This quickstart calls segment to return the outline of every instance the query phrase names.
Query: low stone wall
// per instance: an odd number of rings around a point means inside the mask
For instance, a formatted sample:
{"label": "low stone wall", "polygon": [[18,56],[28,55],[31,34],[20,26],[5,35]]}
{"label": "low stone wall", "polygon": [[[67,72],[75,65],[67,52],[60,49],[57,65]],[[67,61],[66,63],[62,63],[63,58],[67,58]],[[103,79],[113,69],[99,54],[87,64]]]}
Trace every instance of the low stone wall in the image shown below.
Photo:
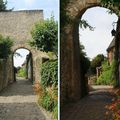
{"label": "low stone wall", "polygon": [[97,76],[96,75],[92,75],[88,77],[88,84],[91,85],[95,85],[97,80]]}
{"label": "low stone wall", "polygon": [[7,86],[9,83],[14,81],[14,76],[13,71],[12,68],[13,70],[12,63],[12,62],[9,58],[8,60],[4,59],[0,59],[0,91],[6,87],[7,87]]}

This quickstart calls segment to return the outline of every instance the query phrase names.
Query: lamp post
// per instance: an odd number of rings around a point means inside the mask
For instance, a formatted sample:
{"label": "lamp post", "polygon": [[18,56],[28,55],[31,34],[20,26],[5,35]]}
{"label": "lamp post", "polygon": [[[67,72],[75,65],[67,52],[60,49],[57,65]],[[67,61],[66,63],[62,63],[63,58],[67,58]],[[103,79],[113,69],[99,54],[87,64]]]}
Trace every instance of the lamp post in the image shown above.
{"label": "lamp post", "polygon": [[111,32],[112,36],[115,36],[116,35],[116,31],[114,27],[116,26],[114,25],[118,23],[116,22],[114,22],[112,23],[113,29]]}

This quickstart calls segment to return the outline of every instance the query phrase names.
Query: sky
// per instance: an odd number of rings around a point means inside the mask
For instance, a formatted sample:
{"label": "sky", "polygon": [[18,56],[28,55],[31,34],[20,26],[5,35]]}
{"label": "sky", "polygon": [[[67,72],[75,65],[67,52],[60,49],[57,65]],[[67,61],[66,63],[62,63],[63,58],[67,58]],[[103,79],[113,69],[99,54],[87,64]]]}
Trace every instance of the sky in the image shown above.
{"label": "sky", "polygon": [[14,8],[14,10],[28,10],[32,9],[32,10],[36,9],[43,10],[44,14],[44,18],[47,19],[45,18],[50,18],[51,14],[52,14],[54,15],[56,20],[58,20],[59,15],[58,14],[58,7],[59,9],[58,4],[59,6],[58,1],[59,0],[7,0],[8,2],[7,7],[10,8]]}
{"label": "sky", "polygon": [[83,14],[82,19],[83,19],[87,20],[90,25],[96,28],[94,29],[96,30],[92,31],[88,30],[90,29],[83,29],[85,30],[81,29],[79,30],[80,42],[85,46],[85,50],[88,56],[88,57],[92,59],[94,57],[98,54],[99,54],[103,53],[101,54],[107,55],[106,49],[107,49],[109,45],[113,38],[111,34],[111,30],[113,29],[112,23],[115,22],[117,22],[117,18],[118,19],[116,15],[114,14],[108,14],[108,9],[104,8],[96,7],[94,7],[89,9]]}
{"label": "sky", "polygon": [[18,53],[20,53],[21,56],[18,56],[14,54],[14,58],[13,56],[14,60],[14,66],[16,67],[20,66],[21,68],[21,65],[25,62],[26,58],[26,55],[30,54],[28,53],[30,52],[26,49],[22,49],[22,48],[15,51]]}
{"label": "sky", "polygon": [[[53,15],[54,15],[55,20],[57,20],[58,22],[59,18],[59,14],[58,10],[59,6],[58,8],[59,5],[58,2],[59,4],[58,0],[6,0],[8,1],[7,8],[9,9],[14,8],[14,11],[19,10],[35,10],[33,9],[43,10],[44,15],[44,19],[50,18],[52,14]],[[28,53],[29,52],[24,49],[18,49],[18,51],[16,51],[22,55],[22,57],[14,57],[14,66],[16,66],[17,67],[22,65],[26,58],[26,56]]]}

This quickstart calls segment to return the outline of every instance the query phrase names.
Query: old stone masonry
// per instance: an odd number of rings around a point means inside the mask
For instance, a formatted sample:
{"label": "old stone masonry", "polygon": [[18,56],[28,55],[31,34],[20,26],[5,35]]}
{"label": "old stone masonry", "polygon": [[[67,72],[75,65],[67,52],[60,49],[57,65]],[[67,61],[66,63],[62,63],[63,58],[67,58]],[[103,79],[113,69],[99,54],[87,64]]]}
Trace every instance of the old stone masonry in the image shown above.
{"label": "old stone masonry", "polygon": [[5,89],[0,93],[0,120],[51,120],[48,118],[46,118],[46,116],[43,111],[43,110],[40,109],[37,104],[37,100],[36,96],[33,91],[32,87],[32,83],[31,85],[30,81],[23,79],[19,79],[21,80],[17,80],[15,83],[11,84]]}

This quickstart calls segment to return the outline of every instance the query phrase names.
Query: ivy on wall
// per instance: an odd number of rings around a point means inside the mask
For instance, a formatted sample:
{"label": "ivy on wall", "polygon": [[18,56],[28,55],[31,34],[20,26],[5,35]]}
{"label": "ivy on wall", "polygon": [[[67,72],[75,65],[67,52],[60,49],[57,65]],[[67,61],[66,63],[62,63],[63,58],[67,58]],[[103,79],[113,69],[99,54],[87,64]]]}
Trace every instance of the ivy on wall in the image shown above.
{"label": "ivy on wall", "polygon": [[41,73],[41,83],[44,88],[54,85],[55,86],[57,86],[58,82],[58,76],[57,78],[58,68],[58,61],[56,60],[50,60],[42,64]]}

